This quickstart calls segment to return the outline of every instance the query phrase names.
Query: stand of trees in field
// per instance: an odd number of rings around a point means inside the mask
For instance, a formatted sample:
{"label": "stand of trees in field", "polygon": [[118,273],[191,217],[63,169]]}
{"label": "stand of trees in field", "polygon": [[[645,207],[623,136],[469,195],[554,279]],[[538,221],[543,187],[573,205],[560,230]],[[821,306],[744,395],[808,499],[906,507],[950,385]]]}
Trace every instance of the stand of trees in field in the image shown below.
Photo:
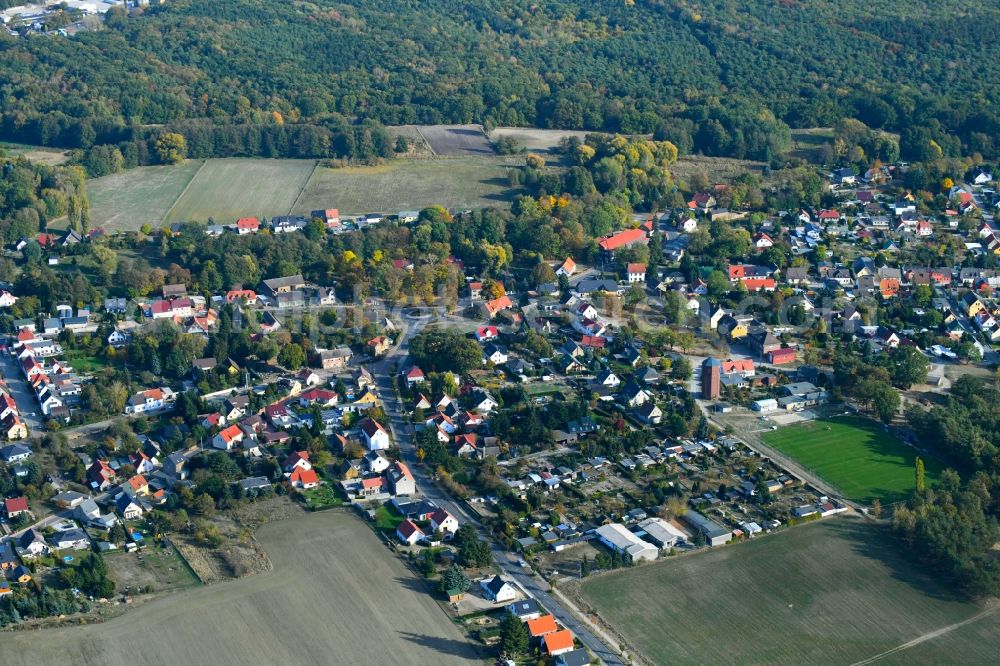
{"label": "stand of trees in field", "polygon": [[185,136],[191,157],[242,155],[367,158],[391,152],[376,124],[479,123],[655,134],[687,152],[775,160],[790,148],[789,127],[831,126],[852,117],[875,129],[900,133],[900,156],[913,162],[977,152],[989,158],[1000,154],[996,55],[981,47],[1000,31],[1000,9],[987,3],[955,10],[927,0],[872,8],[862,1],[791,3],[703,3],[702,8],[653,0],[574,3],[563,0],[368,2],[261,3],[250,0],[210,3],[178,0],[129,16],[117,7],[108,14],[105,30],[83,33],[71,39],[26,39],[0,35],[0,138],[91,151],[94,146],[116,146],[126,166],[156,162],[155,137],[165,130]]}

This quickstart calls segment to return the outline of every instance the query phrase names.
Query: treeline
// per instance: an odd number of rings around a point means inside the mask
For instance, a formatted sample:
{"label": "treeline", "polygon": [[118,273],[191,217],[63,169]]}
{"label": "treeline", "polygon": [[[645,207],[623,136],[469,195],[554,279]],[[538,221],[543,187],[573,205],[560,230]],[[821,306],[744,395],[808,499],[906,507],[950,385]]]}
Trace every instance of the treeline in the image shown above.
{"label": "treeline", "polygon": [[280,114],[275,113],[258,123],[243,121],[182,120],[155,127],[126,125],[120,122],[88,118],[73,118],[61,112],[26,116],[7,114],[0,117],[0,135],[9,140],[35,145],[79,149],[78,160],[93,178],[135,167],[165,162],[155,143],[165,134],[175,133],[185,137],[186,157],[196,159],[233,156],[279,158],[332,158],[364,161],[392,156],[394,147],[393,136],[375,120],[352,126],[341,117],[319,119],[315,122],[286,123]]}
{"label": "treeline", "polygon": [[71,226],[89,225],[89,205],[85,191],[85,173],[79,168],[58,166],[54,167],[30,162],[26,158],[5,159],[0,148],[0,243],[6,245],[24,237],[32,239],[48,222],[68,215]]}
{"label": "treeline", "polygon": [[[449,0],[405,4],[380,2],[261,3],[251,0],[211,3],[176,0],[128,18],[121,12],[110,13],[106,30],[83,33],[71,39],[21,39],[0,35],[0,91],[0,137],[82,149],[137,140],[104,136],[103,127],[135,128],[141,136],[148,128],[207,118],[212,130],[211,155],[354,156],[340,121],[355,126],[365,119],[388,124],[480,123],[658,134],[682,151],[770,160],[789,149],[788,127],[832,126],[843,118],[856,118],[875,129],[899,132],[901,157],[911,160],[978,152],[989,158],[1000,153],[996,54],[982,48],[1000,28],[1000,9],[982,4],[958,11],[924,0],[880,9],[876,17],[862,0],[802,3],[747,2],[737,11],[731,2],[697,8],[654,0],[632,3],[604,0],[583,5],[562,0],[485,0],[473,4]],[[311,127],[284,140],[278,130],[258,130],[273,124]],[[904,44],[921,44],[921,57],[916,59]],[[321,128],[332,132],[326,147]]]}
{"label": "treeline", "polygon": [[945,470],[936,488],[925,487],[919,470],[916,479],[917,490],[907,506],[894,512],[893,529],[924,560],[956,581],[971,597],[1000,594],[1000,562],[994,556],[993,547],[1000,539],[1000,488],[1000,389],[993,383],[965,374],[954,382],[945,403],[927,410],[917,405],[908,408],[906,414],[908,422],[922,442],[958,465],[967,476],[965,482],[952,470]]}

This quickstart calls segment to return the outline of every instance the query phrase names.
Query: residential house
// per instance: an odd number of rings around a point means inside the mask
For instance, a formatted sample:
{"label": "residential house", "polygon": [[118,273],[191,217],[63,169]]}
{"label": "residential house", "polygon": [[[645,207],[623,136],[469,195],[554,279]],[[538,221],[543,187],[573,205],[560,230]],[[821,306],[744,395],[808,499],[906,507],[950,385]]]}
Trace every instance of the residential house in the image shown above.
{"label": "residential house", "polygon": [[444,509],[438,508],[430,517],[430,522],[432,529],[436,532],[449,533],[454,534],[458,529],[459,525],[457,520],[454,516]]}
{"label": "residential house", "polygon": [[408,496],[416,494],[416,487],[415,480],[408,466],[401,461],[397,461],[388,475],[393,494],[396,496]]}
{"label": "residential house", "polygon": [[27,498],[23,497],[16,497],[14,498],[8,498],[4,500],[4,511],[7,518],[9,520],[13,519],[23,514],[28,514],[30,510],[29,509]]}
{"label": "residential house", "polygon": [[33,528],[27,530],[18,537],[14,541],[16,553],[23,559],[33,559],[50,553],[51,549],[43,535],[37,530]]}
{"label": "residential house", "polygon": [[168,387],[162,387],[141,391],[130,397],[126,405],[125,410],[125,414],[140,414],[167,408],[172,406],[176,398],[174,391]]}
{"label": "residential house", "polygon": [[479,582],[485,598],[496,603],[504,603],[512,601],[516,598],[517,594],[516,588],[510,583],[504,580],[498,575],[490,579],[485,579]]}
{"label": "residential house", "polygon": [[640,263],[628,263],[626,269],[626,276],[629,284],[644,283],[646,279],[647,265]]}
{"label": "residential house", "polygon": [[316,472],[314,469],[304,469],[301,467],[296,467],[288,476],[291,485],[296,488],[307,489],[313,488],[319,485],[320,481]]}
{"label": "residential house", "polygon": [[397,527],[396,534],[398,539],[405,544],[411,546],[425,539],[426,535],[413,521],[407,518],[400,523]]}
{"label": "residential house", "polygon": [[317,350],[314,355],[314,364],[326,371],[340,370],[346,368],[352,357],[353,353],[349,347],[344,346],[329,350]]}
{"label": "residential house", "polygon": [[366,445],[370,451],[388,449],[390,444],[388,432],[376,421],[370,418],[365,418],[360,424],[360,429]]}

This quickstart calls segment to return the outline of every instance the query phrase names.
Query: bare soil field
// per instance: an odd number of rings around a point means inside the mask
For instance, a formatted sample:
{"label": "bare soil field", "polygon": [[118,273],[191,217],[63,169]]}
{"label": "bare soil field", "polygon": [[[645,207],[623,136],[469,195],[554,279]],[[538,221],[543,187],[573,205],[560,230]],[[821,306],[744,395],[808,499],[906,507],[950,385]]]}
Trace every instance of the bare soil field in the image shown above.
{"label": "bare soil field", "polygon": [[248,664],[479,664],[475,649],[417,581],[360,520],[339,511],[329,511],[264,525],[257,536],[276,566],[271,572],[196,589],[149,602],[103,624],[10,633],[0,643],[0,664],[58,664],[68,665],[197,664],[201,666],[244,666]]}
{"label": "bare soil field", "polygon": [[431,126],[417,126],[417,130],[430,146],[435,154],[441,156],[489,156],[495,154],[492,145],[480,125],[435,125]]}
{"label": "bare soil field", "polygon": [[88,181],[87,188],[91,206],[91,226],[102,226],[111,231],[137,230],[145,224],[160,226],[166,213],[177,200],[202,166],[202,160],[190,160],[178,165],[140,167],[123,172]]}
{"label": "bare soil field", "polygon": [[[587,579],[582,585],[563,588],[579,596],[651,663],[692,664],[717,663],[769,664],[853,664],[884,654],[921,637],[931,636],[918,647],[896,652],[891,663],[994,663],[1000,644],[995,613],[951,630],[952,626],[980,615],[985,606],[967,601],[942,582],[921,570],[882,532],[854,518],[836,518],[798,527],[773,536]],[[966,653],[956,641],[957,636],[982,641]],[[923,658],[932,651],[936,658]]]}
{"label": "bare soil field", "polygon": [[418,210],[433,205],[441,205],[450,208],[470,208],[509,205],[515,193],[509,186],[508,170],[522,161],[518,158],[493,157],[458,157],[450,159],[392,160],[376,166],[331,168],[318,166],[291,211],[306,214],[313,210],[332,207],[340,210],[341,214],[361,214],[374,212],[395,213],[404,210]]}

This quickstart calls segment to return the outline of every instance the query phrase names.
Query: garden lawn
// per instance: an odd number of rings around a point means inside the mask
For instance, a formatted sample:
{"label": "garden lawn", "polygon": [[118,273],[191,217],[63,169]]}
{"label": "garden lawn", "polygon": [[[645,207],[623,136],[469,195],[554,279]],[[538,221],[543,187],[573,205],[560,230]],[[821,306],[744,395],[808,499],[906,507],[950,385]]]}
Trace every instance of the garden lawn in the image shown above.
{"label": "garden lawn", "polygon": [[[811,421],[784,427],[763,435],[764,443],[798,461],[801,465],[837,488],[849,499],[868,504],[877,499],[884,504],[906,500],[915,485],[915,462],[918,452],[887,432],[876,422],[858,417],[844,417]],[[924,457],[927,485],[936,479],[942,468],[936,460]]]}

